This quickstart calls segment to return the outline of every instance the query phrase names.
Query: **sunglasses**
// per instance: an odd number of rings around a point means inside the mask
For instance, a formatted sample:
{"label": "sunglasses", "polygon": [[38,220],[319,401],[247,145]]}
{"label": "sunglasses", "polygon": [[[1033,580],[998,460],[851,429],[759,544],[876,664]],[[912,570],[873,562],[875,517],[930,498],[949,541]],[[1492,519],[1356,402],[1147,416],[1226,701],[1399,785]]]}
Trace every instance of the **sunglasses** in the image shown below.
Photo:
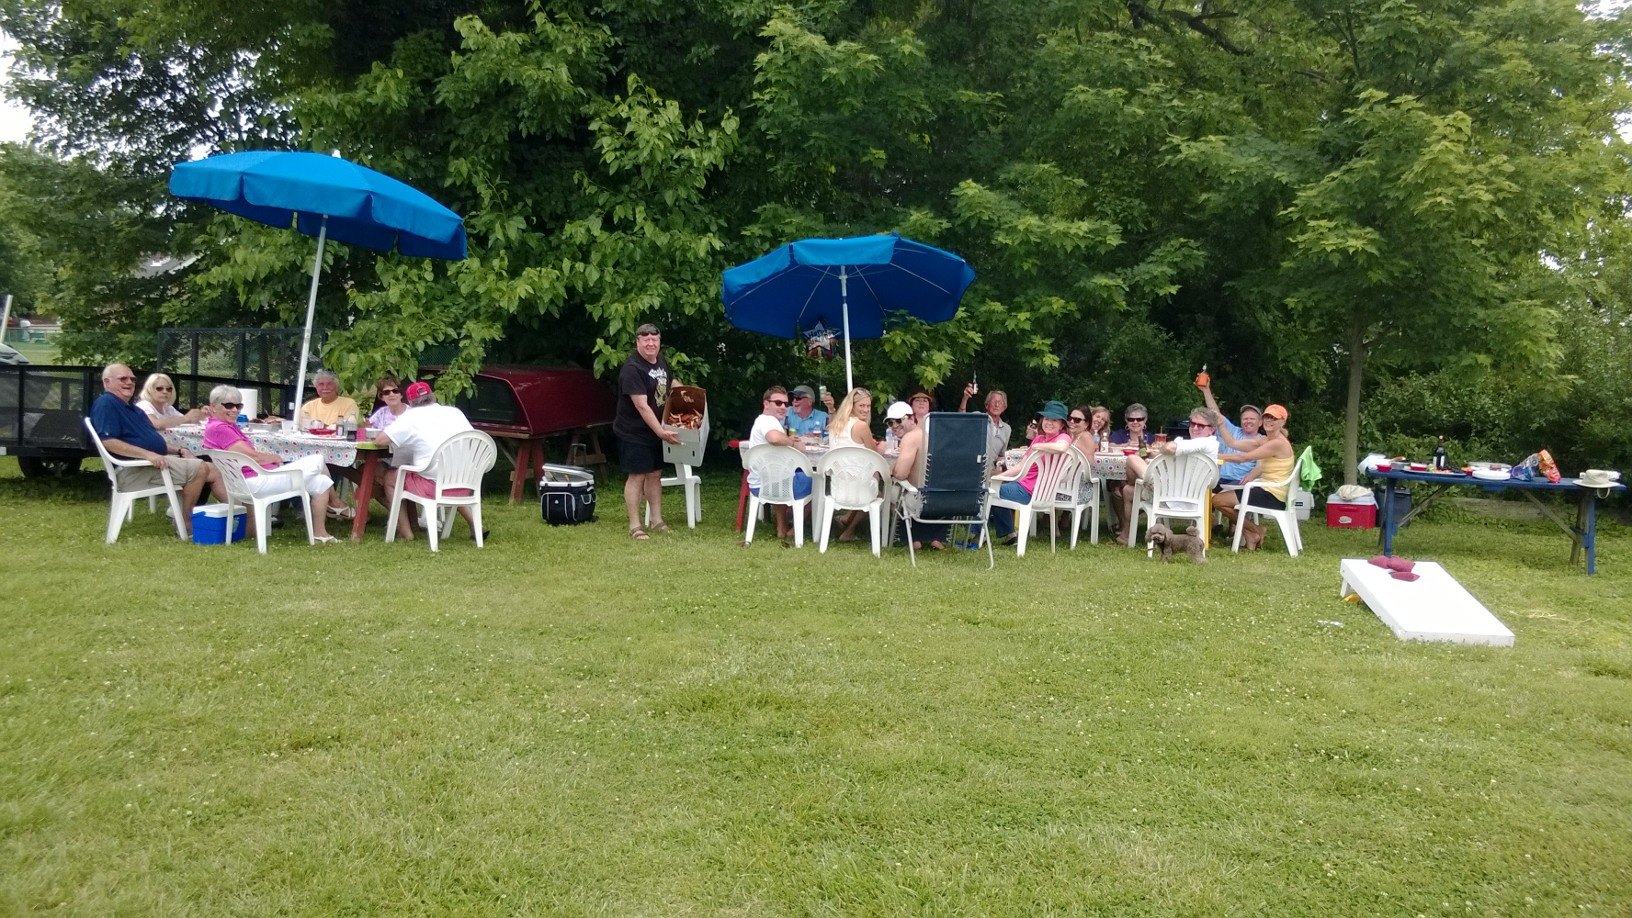
{"label": "sunglasses", "polygon": [[155,391],[162,392],[169,392],[174,391],[173,387],[169,386],[155,386],[151,388]]}
{"label": "sunglasses", "polygon": [[784,400],[774,400],[770,400],[770,404],[780,407],[784,407],[788,405],[788,401]]}
{"label": "sunglasses", "polygon": [[1127,423],[1144,423],[1147,419],[1143,417],[1130,417],[1125,419]]}
{"label": "sunglasses", "polygon": [[1075,424],[1082,424],[1087,423],[1087,418],[1077,417],[1073,416],[1068,419],[1070,423]]}
{"label": "sunglasses", "polygon": [[240,409],[243,407],[242,403],[234,402],[224,402],[219,405],[224,408],[235,410]]}
{"label": "sunglasses", "polygon": [[400,394],[401,390],[397,388],[386,388],[380,390],[379,394],[382,396],[389,395]]}
{"label": "sunglasses", "polygon": [[1214,425],[1204,422],[1189,421],[1189,427],[1195,428],[1199,427],[1204,428],[1213,427]]}

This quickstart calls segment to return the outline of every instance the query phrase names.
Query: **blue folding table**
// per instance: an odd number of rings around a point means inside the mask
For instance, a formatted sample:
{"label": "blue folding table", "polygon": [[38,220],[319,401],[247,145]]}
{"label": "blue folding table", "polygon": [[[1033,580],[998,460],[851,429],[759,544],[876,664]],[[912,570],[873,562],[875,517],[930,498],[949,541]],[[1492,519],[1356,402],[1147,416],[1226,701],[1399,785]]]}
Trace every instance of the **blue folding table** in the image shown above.
{"label": "blue folding table", "polygon": [[[1437,473],[1396,469],[1386,472],[1367,470],[1368,477],[1387,481],[1379,511],[1380,542],[1383,555],[1391,555],[1394,536],[1398,528],[1421,512],[1442,494],[1454,486],[1481,488],[1489,492],[1517,491],[1537,506],[1543,514],[1572,539],[1571,564],[1575,563],[1584,549],[1587,574],[1595,574],[1596,531],[1596,503],[1599,496],[1627,489],[1619,481],[1606,488],[1582,487],[1569,478],[1554,484],[1545,479],[1526,481],[1513,479],[1491,480],[1476,478],[1460,471]],[[1401,520],[1394,517],[1394,483],[1401,480],[1432,486]],[[1539,497],[1541,493],[1570,494],[1578,497],[1576,519],[1573,525]]]}

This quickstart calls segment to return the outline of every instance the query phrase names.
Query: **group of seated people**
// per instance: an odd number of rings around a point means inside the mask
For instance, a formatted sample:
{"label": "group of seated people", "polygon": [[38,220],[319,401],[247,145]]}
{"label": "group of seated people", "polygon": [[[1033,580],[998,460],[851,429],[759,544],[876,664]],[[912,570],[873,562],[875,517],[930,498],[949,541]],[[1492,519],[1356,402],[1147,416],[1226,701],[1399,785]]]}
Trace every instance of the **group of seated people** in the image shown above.
{"label": "group of seated people", "polygon": [[[1286,433],[1287,412],[1283,405],[1242,405],[1239,425],[1221,414],[1208,382],[1197,380],[1205,404],[1191,410],[1187,435],[1168,440],[1148,431],[1150,414],[1143,404],[1132,403],[1123,410],[1124,427],[1111,431],[1111,410],[1098,404],[1069,407],[1059,401],[1046,402],[1025,429],[1027,453],[1009,471],[996,471],[1012,437],[1011,427],[1002,417],[1008,406],[1006,394],[998,389],[986,394],[983,410],[989,421],[987,455],[1000,499],[1029,504],[1040,471],[1030,459],[1032,452],[1063,452],[1074,445],[1088,458],[1110,445],[1125,453],[1125,477],[1110,486],[1118,521],[1117,541],[1126,543],[1135,497],[1155,456],[1203,453],[1220,464],[1220,473],[1213,504],[1233,526],[1241,485],[1253,480],[1280,481],[1288,478],[1294,463],[1293,446]],[[825,412],[814,407],[815,393],[807,386],[772,386],[762,394],[762,410],[743,448],[766,444],[800,446],[798,438],[827,430],[829,446],[863,446],[890,458],[892,478],[920,486],[924,423],[935,402],[923,388],[913,391],[906,402],[893,402],[885,415],[886,439],[874,438],[871,431],[872,393],[865,388],[852,389],[836,407],[824,388]],[[1275,485],[1251,491],[1252,505],[1283,510],[1290,497],[1287,485]],[[1007,512],[990,514],[991,537],[1007,542],[1013,540],[1013,520]],[[944,528],[914,527],[918,542],[940,550],[948,545]],[[863,516],[858,510],[845,520],[839,541],[852,541]],[[795,473],[795,497],[808,497],[814,484],[802,470]],[[787,507],[776,507],[778,538],[788,536]],[[971,382],[963,391],[958,410],[964,411],[979,389]],[[750,470],[748,487],[758,494],[758,477]],[[1248,533],[1261,536],[1263,527],[1247,521]]]}
{"label": "group of seated people", "polygon": [[[203,422],[203,449],[240,453],[265,472],[280,469],[300,469],[312,508],[312,533],[318,544],[338,541],[326,530],[328,519],[351,519],[354,512],[333,489],[336,477],[359,479],[353,467],[326,466],[320,454],[310,453],[287,463],[275,453],[258,448],[237,423],[246,404],[242,391],[232,385],[217,385],[210,391],[207,404],[183,411],[176,406],[176,384],[166,373],[150,373],[133,405],[136,378],[128,366],[114,363],[103,370],[104,393],[92,405],[91,422],[109,452],[118,457],[148,461],[152,466],[119,470],[121,485],[142,486],[158,483],[161,469],[169,469],[182,501],[183,531],[191,535],[191,513],[207,488],[220,503],[228,500],[225,481],[213,464],[194,457],[188,449],[170,446],[160,431],[191,423]],[[377,497],[388,504],[398,486],[425,497],[434,494],[434,483],[411,471],[399,474],[399,468],[425,461],[449,437],[472,428],[461,410],[437,404],[431,384],[420,381],[404,387],[395,376],[385,375],[375,383],[376,409],[366,420],[375,444],[393,450],[378,494],[356,496],[359,501]],[[314,423],[330,429],[342,421],[356,424],[360,413],[356,401],[340,394],[338,376],[324,369],[313,377],[314,398],[300,406],[295,423],[300,429]],[[241,466],[245,487],[253,494],[278,484],[248,465]],[[414,538],[409,513],[399,518],[399,538]],[[469,522],[472,518],[467,508],[459,508]],[[259,420],[278,421],[270,413]]]}

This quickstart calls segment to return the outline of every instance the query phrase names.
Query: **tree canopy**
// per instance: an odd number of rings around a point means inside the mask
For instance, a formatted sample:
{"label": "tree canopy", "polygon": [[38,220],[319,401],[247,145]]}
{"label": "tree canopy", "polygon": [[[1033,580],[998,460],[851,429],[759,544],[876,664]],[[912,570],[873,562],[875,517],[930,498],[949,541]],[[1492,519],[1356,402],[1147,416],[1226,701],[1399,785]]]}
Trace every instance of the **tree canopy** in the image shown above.
{"label": "tree canopy", "polygon": [[[42,156],[12,150],[2,162],[60,251],[52,296],[86,353],[113,354],[159,323],[232,316],[257,325],[295,322],[310,248],[301,239],[164,199],[169,163],[207,152],[265,146],[333,150],[415,184],[466,217],[471,258],[451,265],[337,250],[319,309],[332,334],[327,362],[358,383],[383,370],[412,371],[429,351],[450,355],[456,381],[487,361],[577,361],[604,369],[621,360],[640,321],[662,322],[682,376],[744,403],[769,380],[841,379],[778,342],[728,328],[719,301],[719,272],[796,237],[895,231],[963,254],[980,273],[956,321],[937,326],[906,324],[858,352],[858,378],[888,392],[979,377],[1023,405],[1048,397],[1122,404],[1136,399],[1176,415],[1196,400],[1186,380],[1208,362],[1225,399],[1301,403],[1316,427],[1344,418],[1345,467],[1366,427],[1361,410],[1367,388],[1448,371],[1483,380],[1546,379],[1572,347],[1583,309],[1612,323],[1628,311],[1604,276],[1624,246],[1627,19],[1552,0],[1147,3],[1140,0],[1024,3],[767,2],[294,2],[3,0],[0,24],[23,44],[13,91],[42,116]],[[127,289],[132,258],[160,251],[197,260],[147,289]],[[120,228],[115,247],[94,238],[103,222]]]}

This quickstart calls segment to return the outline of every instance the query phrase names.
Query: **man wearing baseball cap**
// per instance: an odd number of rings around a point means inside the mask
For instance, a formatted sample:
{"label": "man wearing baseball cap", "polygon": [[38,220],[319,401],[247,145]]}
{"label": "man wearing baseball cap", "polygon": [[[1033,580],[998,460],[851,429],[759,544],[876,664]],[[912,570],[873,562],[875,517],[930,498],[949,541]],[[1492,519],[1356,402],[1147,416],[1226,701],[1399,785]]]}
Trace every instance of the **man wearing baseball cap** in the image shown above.
{"label": "man wearing baseball cap", "polygon": [[793,388],[789,394],[790,403],[785,422],[796,436],[820,435],[827,427],[829,420],[827,412],[815,408],[815,392],[807,385],[800,385]]}
{"label": "man wearing baseball cap", "polygon": [[[435,482],[414,472],[399,472],[400,467],[420,464],[428,460],[443,443],[456,434],[473,429],[464,413],[456,407],[437,404],[431,384],[416,380],[406,387],[404,394],[408,408],[397,420],[374,436],[374,443],[392,448],[391,465],[387,468],[384,482],[388,505],[398,487],[405,487],[413,494],[428,497],[435,495]],[[398,518],[398,538],[412,540],[411,514],[403,513]],[[459,512],[474,529],[474,519],[468,507],[459,507]]]}
{"label": "man wearing baseball cap", "polygon": [[[892,478],[921,487],[923,483],[922,467],[918,460],[925,446],[925,430],[913,408],[904,402],[896,401],[886,410],[886,423],[896,433],[899,451],[891,470]],[[951,527],[946,524],[919,523],[914,526],[914,549],[922,548],[925,541],[935,550],[943,550]],[[904,523],[899,531],[904,539]]]}

